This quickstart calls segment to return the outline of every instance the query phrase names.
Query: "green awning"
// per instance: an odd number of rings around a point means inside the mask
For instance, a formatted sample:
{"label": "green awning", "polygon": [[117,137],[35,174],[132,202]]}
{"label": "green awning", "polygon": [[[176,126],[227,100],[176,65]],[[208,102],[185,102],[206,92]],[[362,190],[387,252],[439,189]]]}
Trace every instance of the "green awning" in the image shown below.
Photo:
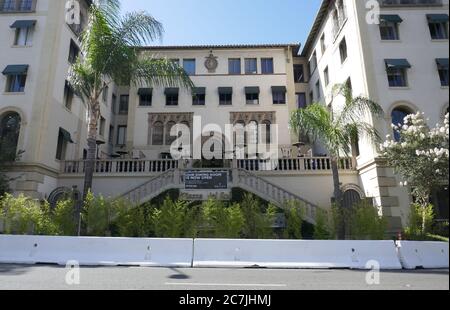
{"label": "green awning", "polygon": [[192,95],[205,95],[206,93],[206,88],[204,87],[196,87],[192,89]]}
{"label": "green awning", "polygon": [[380,18],[380,22],[389,22],[396,23],[400,23],[404,20],[398,15],[395,15],[391,14],[393,15],[380,15],[379,20]]}
{"label": "green awning", "polygon": [[245,93],[248,94],[259,94],[260,92],[260,88],[258,87],[245,87]]}
{"label": "green awning", "polygon": [[282,92],[280,93],[285,93],[287,92],[287,88],[284,86],[272,86],[272,91],[273,93],[277,93]]}
{"label": "green awning", "polygon": [[448,22],[449,20],[449,15],[447,14],[427,14],[427,18],[429,22]]}
{"label": "green awning", "polygon": [[22,75],[27,73],[29,65],[8,65],[2,72],[3,75]]}
{"label": "green awning", "polygon": [[219,94],[228,95],[232,94],[233,92],[233,88],[231,87],[219,87],[218,90]]}
{"label": "green awning", "polygon": [[394,69],[407,68],[411,68],[411,66],[407,59],[386,59],[385,61],[387,69]]}
{"label": "green awning", "polygon": [[59,131],[62,136],[63,136],[64,140],[70,143],[74,143],[74,142],[71,137],[71,134],[69,132],[62,128],[60,128]]}
{"label": "green awning", "polygon": [[138,90],[138,94],[139,96],[144,95],[152,95],[152,88],[139,88]]}
{"label": "green awning", "polygon": [[437,65],[441,67],[448,68],[449,66],[449,58],[438,58],[440,59],[436,59],[436,61]]}
{"label": "green awning", "polygon": [[33,27],[36,23],[36,20],[17,20],[9,27],[12,28],[29,28]]}
{"label": "green awning", "polygon": [[166,88],[165,91],[165,95],[178,95],[179,93],[179,88]]}

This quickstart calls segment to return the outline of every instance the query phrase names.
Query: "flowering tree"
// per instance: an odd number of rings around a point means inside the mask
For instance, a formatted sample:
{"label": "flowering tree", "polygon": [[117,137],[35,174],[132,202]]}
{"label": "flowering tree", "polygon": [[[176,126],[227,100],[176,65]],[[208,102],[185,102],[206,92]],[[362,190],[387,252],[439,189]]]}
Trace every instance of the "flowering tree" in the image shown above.
{"label": "flowering tree", "polygon": [[421,206],[423,211],[422,226],[423,234],[425,231],[425,215],[427,208],[430,204],[430,196],[434,189],[444,185],[448,185],[449,171],[449,114],[445,115],[444,125],[437,124],[435,128],[428,127],[424,114],[420,112],[414,115],[408,115],[404,120],[404,125],[393,126],[394,130],[400,134],[400,141],[395,141],[391,136],[387,136],[387,140],[381,147],[382,155],[386,158],[389,165],[393,167],[395,171],[401,175],[404,181],[401,185],[405,186],[410,185],[412,189],[412,193],[415,198],[417,203]]}

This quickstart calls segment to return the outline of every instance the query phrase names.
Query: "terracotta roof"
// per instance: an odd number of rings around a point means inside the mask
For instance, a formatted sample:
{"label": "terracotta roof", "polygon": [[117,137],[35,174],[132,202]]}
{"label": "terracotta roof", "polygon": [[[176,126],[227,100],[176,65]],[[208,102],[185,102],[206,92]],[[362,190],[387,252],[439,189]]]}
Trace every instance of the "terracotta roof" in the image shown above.
{"label": "terracotta roof", "polygon": [[181,46],[183,45],[177,46],[144,46],[138,48],[148,50],[188,50],[211,49],[247,49],[270,48],[287,48],[289,47],[293,49],[293,54],[297,55],[301,47],[301,44],[294,43],[296,44],[242,44],[220,45],[189,45]]}

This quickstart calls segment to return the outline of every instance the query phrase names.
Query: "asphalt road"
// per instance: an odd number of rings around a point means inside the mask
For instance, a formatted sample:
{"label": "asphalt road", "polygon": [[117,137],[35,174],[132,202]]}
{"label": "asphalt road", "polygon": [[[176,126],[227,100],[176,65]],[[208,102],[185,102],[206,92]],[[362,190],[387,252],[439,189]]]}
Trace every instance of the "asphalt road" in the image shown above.
{"label": "asphalt road", "polygon": [[367,271],[341,270],[279,270],[257,269],[192,269],[121,267],[81,267],[79,274],[79,284],[67,285],[66,278],[72,283],[77,281],[76,272],[57,266],[44,266],[0,265],[0,290],[44,289],[75,290],[79,289],[96,290],[100,289],[139,290],[282,290],[420,290],[449,290],[449,270],[387,271],[382,271],[379,276],[379,284],[368,285],[365,278],[377,279],[372,277],[367,277]]}

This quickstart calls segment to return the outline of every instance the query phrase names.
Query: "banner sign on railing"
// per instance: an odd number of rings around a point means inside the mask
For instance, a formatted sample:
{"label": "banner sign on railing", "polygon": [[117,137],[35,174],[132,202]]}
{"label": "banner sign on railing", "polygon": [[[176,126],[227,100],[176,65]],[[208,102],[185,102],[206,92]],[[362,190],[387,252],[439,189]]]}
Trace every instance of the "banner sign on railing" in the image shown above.
{"label": "banner sign on railing", "polygon": [[185,189],[196,190],[207,190],[228,189],[228,171],[185,171]]}

